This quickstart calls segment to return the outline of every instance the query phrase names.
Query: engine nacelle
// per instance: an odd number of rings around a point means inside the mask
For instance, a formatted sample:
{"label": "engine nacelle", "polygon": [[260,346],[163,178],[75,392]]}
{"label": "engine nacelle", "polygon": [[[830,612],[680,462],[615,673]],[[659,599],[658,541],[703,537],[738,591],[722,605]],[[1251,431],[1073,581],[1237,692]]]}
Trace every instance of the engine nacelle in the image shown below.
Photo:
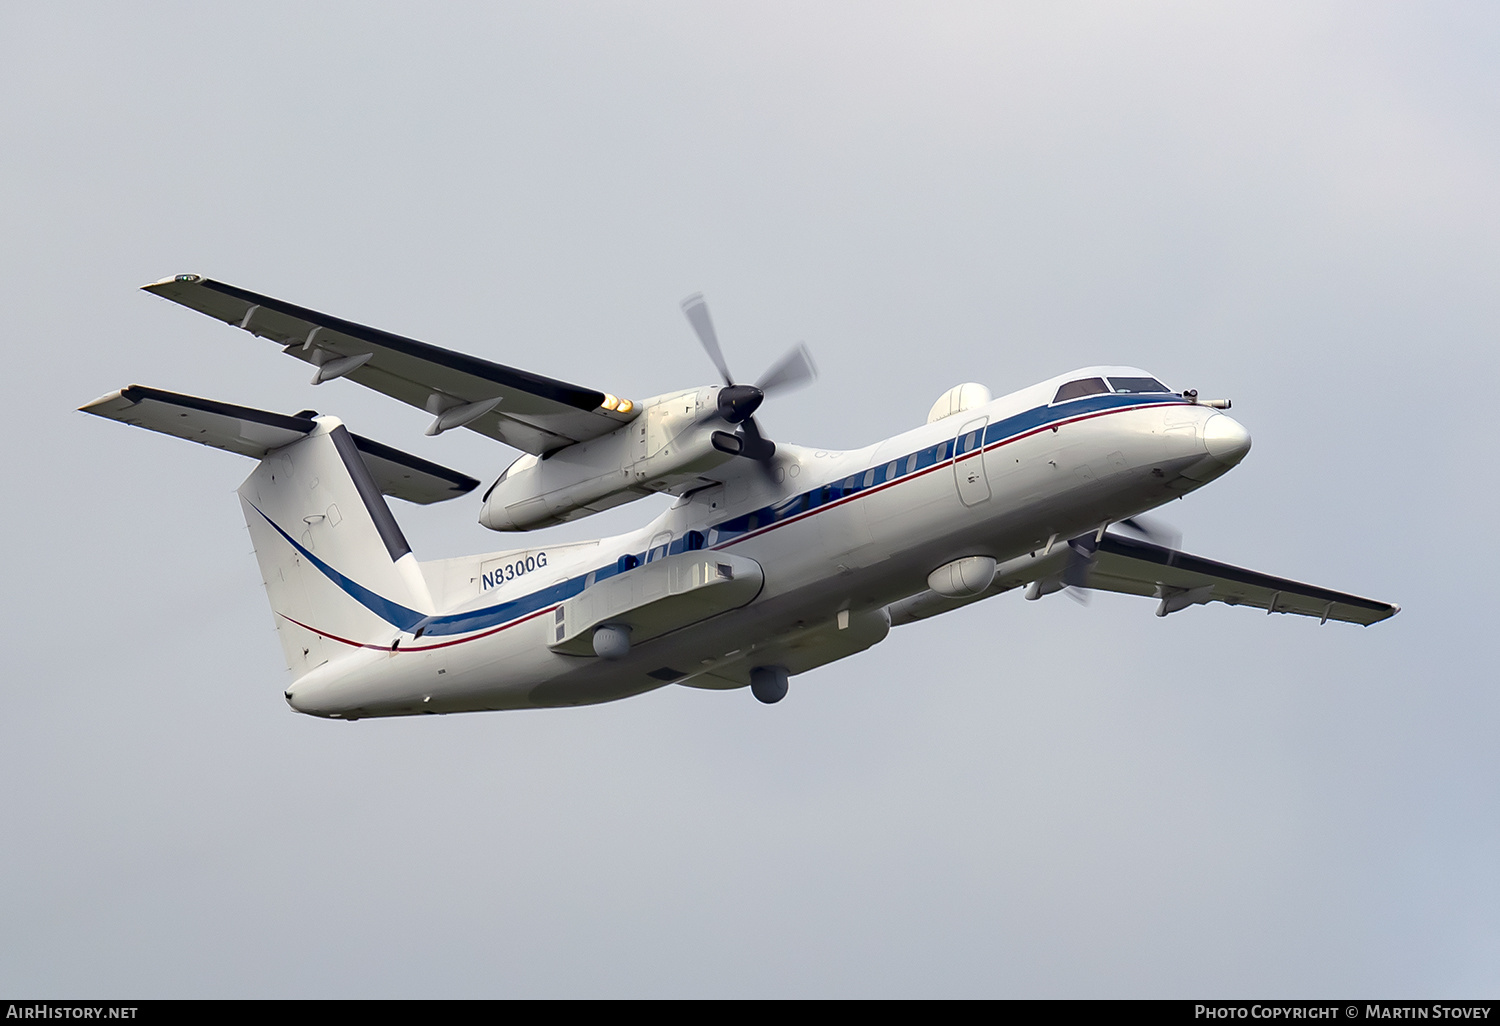
{"label": "engine nacelle", "polygon": [[494,531],[522,531],[574,520],[659,492],[678,494],[709,484],[698,476],[734,457],[713,447],[712,434],[728,427],[717,414],[717,387],[708,387],[646,399],[639,416],[609,434],[556,450],[544,457],[528,454],[516,460],[486,492],[479,522]]}

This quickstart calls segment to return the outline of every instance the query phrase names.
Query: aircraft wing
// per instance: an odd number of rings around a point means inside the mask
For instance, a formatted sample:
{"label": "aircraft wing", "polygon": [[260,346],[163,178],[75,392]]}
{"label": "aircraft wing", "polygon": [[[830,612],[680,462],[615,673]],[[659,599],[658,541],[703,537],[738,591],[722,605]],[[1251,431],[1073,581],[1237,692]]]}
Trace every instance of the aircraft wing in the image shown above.
{"label": "aircraft wing", "polygon": [[1087,588],[1153,597],[1161,600],[1156,615],[1163,616],[1192,605],[1215,601],[1313,617],[1369,625],[1391,617],[1400,610],[1398,606],[1229,565],[1137,539],[1105,533],[1087,577]]}
{"label": "aircraft wing", "polygon": [[[316,425],[309,414],[290,416],[132,384],[81,407],[81,411],[262,460],[268,453],[303,439]],[[462,496],[477,486],[478,480],[359,435],[350,434],[378,488],[385,494],[422,505]]]}
{"label": "aircraft wing", "polygon": [[283,345],[285,353],[318,367],[323,380],[342,376],[435,415],[432,434],[462,425],[529,453],[539,454],[607,434],[637,415],[631,404],[608,395],[354,323],[196,275],[179,275],[142,287],[147,291]]}

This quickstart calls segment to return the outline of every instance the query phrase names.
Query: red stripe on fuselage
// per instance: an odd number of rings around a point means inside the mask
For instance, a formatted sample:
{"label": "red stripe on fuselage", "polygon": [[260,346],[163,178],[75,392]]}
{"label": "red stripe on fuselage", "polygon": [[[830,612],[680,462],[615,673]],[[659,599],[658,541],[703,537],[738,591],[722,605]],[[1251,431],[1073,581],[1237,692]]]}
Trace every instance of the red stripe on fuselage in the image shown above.
{"label": "red stripe on fuselage", "polygon": [[357,642],[329,633],[297,620],[283,613],[277,614],[296,625],[319,635],[352,647],[391,652],[398,654],[413,652],[423,652],[452,646],[484,638],[500,632],[557,609],[559,605],[556,604],[533,612],[517,619],[469,637],[426,645],[405,647]]}

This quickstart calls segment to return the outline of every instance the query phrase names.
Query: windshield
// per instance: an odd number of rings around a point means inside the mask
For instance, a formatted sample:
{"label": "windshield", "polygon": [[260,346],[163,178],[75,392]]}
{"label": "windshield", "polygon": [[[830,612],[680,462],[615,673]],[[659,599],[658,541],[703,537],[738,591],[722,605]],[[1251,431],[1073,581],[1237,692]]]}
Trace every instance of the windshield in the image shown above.
{"label": "windshield", "polygon": [[1117,393],[1166,393],[1171,391],[1153,377],[1110,377],[1110,383]]}
{"label": "windshield", "polygon": [[1108,393],[1110,390],[1102,378],[1095,377],[1075,380],[1067,383],[1059,388],[1053,401],[1055,403],[1090,395]]}

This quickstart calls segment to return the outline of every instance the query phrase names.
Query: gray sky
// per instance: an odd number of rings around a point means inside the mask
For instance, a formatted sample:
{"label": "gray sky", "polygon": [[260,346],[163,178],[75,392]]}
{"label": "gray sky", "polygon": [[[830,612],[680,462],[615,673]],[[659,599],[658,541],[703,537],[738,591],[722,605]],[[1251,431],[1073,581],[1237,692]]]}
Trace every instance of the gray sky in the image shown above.
{"label": "gray sky", "polygon": [[[8,644],[0,740],[0,992],[42,996],[900,996],[1491,995],[1500,983],[1500,761],[1493,662],[1496,468],[1490,421],[1500,260],[1500,13],[1488,4],[759,4],[453,5],[441,19],[419,5],[5,5],[0,12],[0,295],[7,317]],[[339,724],[296,716],[234,491],[251,463],[72,412],[132,381],[268,408],[339,413],[358,431],[488,479],[514,454],[468,431],[423,438],[424,416],[343,381],[317,389],[272,347],[134,289],[187,270],[495,360],[636,398],[713,379],[676,304],[703,289],[736,372],[750,378],[798,338],[810,342],[823,377],[762,414],[771,436],[834,448],[864,444],[917,423],[944,388],[975,379],[999,394],[1089,362],[1138,363],[1176,386],[1231,397],[1256,446],[1241,468],[1164,512],[1197,553],[1403,604],[1398,618],[1367,630],[1213,606],[1157,620],[1147,600],[1003,597],[894,633],[879,649],[798,678],[782,705],[676,687],[600,708]],[[462,501],[396,512],[423,559],[503,547]],[[579,538],[645,521],[656,508],[641,502],[547,535]]]}

